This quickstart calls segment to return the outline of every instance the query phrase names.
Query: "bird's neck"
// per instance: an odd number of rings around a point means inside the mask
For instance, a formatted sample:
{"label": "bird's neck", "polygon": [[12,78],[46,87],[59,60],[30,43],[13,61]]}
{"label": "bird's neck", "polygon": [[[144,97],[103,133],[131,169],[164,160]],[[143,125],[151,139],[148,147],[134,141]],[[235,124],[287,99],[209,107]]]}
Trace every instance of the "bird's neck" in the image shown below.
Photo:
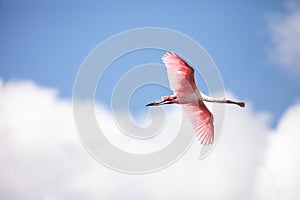
{"label": "bird's neck", "polygon": [[222,103],[235,104],[241,107],[245,107],[245,103],[243,102],[238,102],[230,100],[223,98],[225,99],[217,99],[210,97],[207,96],[203,94],[201,94],[202,96],[202,101],[211,102],[218,103]]}
{"label": "bird's neck", "polygon": [[228,103],[229,100],[225,99],[226,98],[222,99],[216,99],[211,97],[205,96],[207,95],[202,95],[203,101],[209,102],[220,103]]}

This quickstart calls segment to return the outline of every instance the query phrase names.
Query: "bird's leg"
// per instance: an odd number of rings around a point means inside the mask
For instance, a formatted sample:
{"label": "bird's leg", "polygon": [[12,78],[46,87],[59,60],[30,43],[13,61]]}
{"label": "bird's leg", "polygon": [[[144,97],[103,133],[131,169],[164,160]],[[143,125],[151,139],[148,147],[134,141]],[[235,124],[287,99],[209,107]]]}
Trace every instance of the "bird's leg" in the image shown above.
{"label": "bird's leg", "polygon": [[172,104],[176,103],[176,97],[174,96],[169,97],[171,98],[166,98],[161,101],[157,102],[153,102],[146,105],[147,106],[157,106],[167,104]]}
{"label": "bird's leg", "polygon": [[164,101],[156,102],[152,102],[146,105],[147,107],[150,106],[157,106],[167,104],[171,104],[175,103],[171,101],[162,100]]}
{"label": "bird's leg", "polygon": [[162,101],[160,102],[152,102],[146,105],[147,107],[150,106],[157,106],[161,105]]}

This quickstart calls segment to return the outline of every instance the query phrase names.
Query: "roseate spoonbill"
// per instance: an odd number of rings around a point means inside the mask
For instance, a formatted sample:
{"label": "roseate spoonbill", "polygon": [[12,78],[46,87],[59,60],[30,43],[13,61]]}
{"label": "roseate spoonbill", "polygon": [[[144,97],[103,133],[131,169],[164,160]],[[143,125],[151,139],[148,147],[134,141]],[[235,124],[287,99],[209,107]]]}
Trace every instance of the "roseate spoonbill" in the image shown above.
{"label": "roseate spoonbill", "polygon": [[205,105],[203,101],[208,102],[224,103],[235,104],[241,107],[245,107],[245,102],[238,102],[226,99],[216,99],[207,96],[200,92],[197,88],[194,78],[194,69],[190,66],[182,59],[172,51],[170,51],[163,55],[162,60],[167,68],[167,72],[170,86],[174,94],[175,95],[169,96],[165,96],[161,97],[161,101],[157,102],[153,102],[146,105],[147,106],[156,106],[168,104],[182,104],[184,111],[187,115],[201,144],[208,145],[213,143],[214,139],[214,130],[213,119],[214,119],[212,114]]}

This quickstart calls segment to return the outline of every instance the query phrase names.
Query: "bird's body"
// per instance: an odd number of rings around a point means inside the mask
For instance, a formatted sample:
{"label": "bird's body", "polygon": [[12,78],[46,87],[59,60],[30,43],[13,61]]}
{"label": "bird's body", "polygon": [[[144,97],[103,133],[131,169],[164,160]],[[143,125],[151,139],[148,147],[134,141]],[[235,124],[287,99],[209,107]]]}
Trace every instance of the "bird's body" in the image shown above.
{"label": "bird's body", "polygon": [[245,106],[244,102],[236,102],[231,100],[223,99],[216,99],[207,96],[200,92],[197,88],[194,78],[194,69],[190,66],[182,59],[173,52],[172,51],[166,53],[162,58],[162,59],[166,66],[168,75],[169,83],[174,95],[161,97],[161,102],[153,102],[146,105],[147,106],[156,106],[168,104],[181,104],[184,110],[191,122],[196,133],[196,135],[199,139],[201,143],[205,145],[213,143],[214,139],[214,135],[213,116],[207,108],[203,102],[206,101],[206,102],[227,103],[236,104],[242,107]]}

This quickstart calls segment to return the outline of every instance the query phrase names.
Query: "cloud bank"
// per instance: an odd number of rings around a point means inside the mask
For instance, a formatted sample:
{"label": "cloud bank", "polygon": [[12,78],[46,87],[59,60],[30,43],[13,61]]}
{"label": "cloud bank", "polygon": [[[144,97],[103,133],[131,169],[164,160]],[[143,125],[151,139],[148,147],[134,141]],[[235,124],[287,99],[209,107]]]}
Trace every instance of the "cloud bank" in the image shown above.
{"label": "cloud bank", "polygon": [[[198,160],[199,144],[196,140],[189,150],[178,162],[163,170],[152,174],[138,175],[121,174],[103,166],[93,159],[81,145],[74,126],[71,101],[60,99],[55,90],[42,87],[30,81],[13,81],[5,83],[1,80],[0,87],[0,144],[1,148],[0,155],[1,162],[0,169],[0,199],[143,199],[245,199],[300,199],[300,194],[297,189],[300,178],[300,123],[296,120],[300,118],[300,101],[294,103],[282,117],[275,129],[270,129],[269,114],[255,112],[249,103],[245,109],[232,106],[227,106],[226,118],[221,139],[212,153],[205,160]],[[102,113],[102,118],[107,117],[107,128],[115,129],[115,125],[109,118],[109,112],[99,104],[98,111]],[[161,145],[166,145],[162,141]]]}

